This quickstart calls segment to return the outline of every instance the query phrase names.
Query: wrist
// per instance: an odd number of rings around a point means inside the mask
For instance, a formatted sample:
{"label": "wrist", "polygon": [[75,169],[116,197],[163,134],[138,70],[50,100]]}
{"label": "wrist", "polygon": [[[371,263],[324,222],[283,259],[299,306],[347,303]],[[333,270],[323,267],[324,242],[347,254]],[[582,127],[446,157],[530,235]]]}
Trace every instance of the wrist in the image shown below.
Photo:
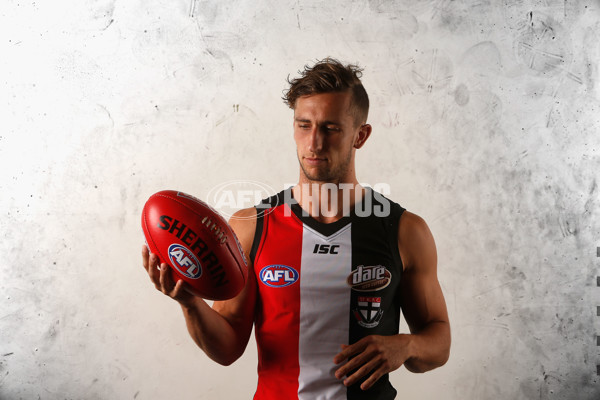
{"label": "wrist", "polygon": [[178,300],[178,302],[182,309],[184,313],[188,314],[193,313],[198,310],[198,305],[199,301],[204,301],[200,298],[195,296],[191,296],[186,298]]}

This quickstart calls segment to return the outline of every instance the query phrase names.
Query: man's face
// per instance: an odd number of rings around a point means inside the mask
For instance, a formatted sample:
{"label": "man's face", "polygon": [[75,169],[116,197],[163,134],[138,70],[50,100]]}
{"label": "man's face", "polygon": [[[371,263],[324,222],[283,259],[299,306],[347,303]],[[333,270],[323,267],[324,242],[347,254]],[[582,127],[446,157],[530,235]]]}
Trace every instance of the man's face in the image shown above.
{"label": "man's face", "polygon": [[297,147],[297,153],[301,169],[301,178],[305,178],[309,181],[340,183],[354,178],[354,146],[360,130],[360,126],[356,126],[354,117],[351,113],[351,93],[347,91],[338,93],[326,93],[300,97],[296,102],[294,113],[294,137]]}

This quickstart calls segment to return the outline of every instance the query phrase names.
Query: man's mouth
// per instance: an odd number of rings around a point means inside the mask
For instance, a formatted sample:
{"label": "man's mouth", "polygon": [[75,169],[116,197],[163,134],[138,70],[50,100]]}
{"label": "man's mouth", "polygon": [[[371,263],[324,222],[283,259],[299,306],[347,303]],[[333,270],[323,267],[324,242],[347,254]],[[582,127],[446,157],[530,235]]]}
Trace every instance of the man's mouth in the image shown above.
{"label": "man's mouth", "polygon": [[308,165],[313,166],[317,166],[327,162],[327,159],[323,157],[304,157],[305,163]]}

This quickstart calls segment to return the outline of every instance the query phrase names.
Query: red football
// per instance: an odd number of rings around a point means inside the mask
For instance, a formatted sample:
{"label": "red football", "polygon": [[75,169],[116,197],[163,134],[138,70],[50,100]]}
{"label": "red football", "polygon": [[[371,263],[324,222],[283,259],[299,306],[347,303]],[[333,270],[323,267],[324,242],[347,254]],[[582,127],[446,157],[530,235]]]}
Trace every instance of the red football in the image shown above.
{"label": "red football", "polygon": [[172,266],[173,275],[176,280],[184,280],[189,291],[198,296],[211,300],[224,300],[236,296],[244,287],[247,276],[247,267],[242,248],[228,222],[206,203],[190,195],[178,191],[167,190],[154,193],[146,202],[142,214],[142,226],[147,243],[151,252],[157,255],[160,261]]}

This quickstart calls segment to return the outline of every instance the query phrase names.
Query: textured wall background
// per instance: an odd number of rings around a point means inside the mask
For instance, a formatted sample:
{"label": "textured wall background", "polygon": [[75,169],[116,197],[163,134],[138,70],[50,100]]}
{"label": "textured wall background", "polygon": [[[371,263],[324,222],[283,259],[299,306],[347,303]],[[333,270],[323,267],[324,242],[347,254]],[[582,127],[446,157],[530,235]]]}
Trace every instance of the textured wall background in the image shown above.
{"label": "textured wall background", "polygon": [[452,358],[444,368],[419,376],[402,369],[391,376],[403,399],[597,399],[600,394],[598,331],[600,225],[598,175],[600,164],[600,4],[596,1],[463,1],[435,0],[415,1],[187,0],[21,2],[6,0],[1,3],[0,144],[0,399],[250,399],[255,387],[256,350],[252,341],[244,357],[228,369],[211,363],[189,339],[178,306],[155,291],[142,270],[139,253],[143,239],[138,219],[145,199],[157,190],[173,188],[203,197],[222,181],[249,179],[280,189],[298,178],[289,110],[279,101],[287,77],[306,64],[329,55],[365,66],[364,82],[372,101],[370,120],[375,132],[358,155],[359,180],[370,184],[389,183],[392,197],[427,220],[438,242],[440,279],[447,299],[453,330]]}

